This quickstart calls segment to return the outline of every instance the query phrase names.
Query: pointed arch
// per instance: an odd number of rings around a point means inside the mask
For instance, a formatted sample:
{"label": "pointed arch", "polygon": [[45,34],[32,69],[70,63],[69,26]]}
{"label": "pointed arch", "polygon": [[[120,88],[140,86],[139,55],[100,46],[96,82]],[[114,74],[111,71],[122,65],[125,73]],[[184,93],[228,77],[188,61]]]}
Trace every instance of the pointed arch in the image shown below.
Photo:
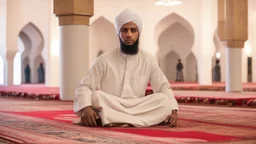
{"label": "pointed arch", "polygon": [[197,60],[194,54],[193,53],[192,51],[187,57],[186,60],[186,81],[191,82],[197,82]]}
{"label": "pointed arch", "polygon": [[90,63],[92,63],[97,57],[99,49],[105,52],[106,52],[110,50],[119,46],[119,40],[115,30],[114,24],[112,23],[104,17],[102,16],[101,16],[98,18],[91,24],[90,29],[90,35],[89,39],[90,43],[89,45],[90,49]]}
{"label": "pointed arch", "polygon": [[[215,48],[215,52],[212,58],[212,80],[214,80],[214,68],[216,64],[216,60],[219,60],[219,64],[221,68],[221,81],[225,81],[226,77],[226,49],[224,44],[220,39],[218,35],[218,29],[217,27],[214,33],[213,38]],[[220,56],[218,59],[217,55]]]}
{"label": "pointed arch", "polygon": [[[159,53],[159,61],[161,69],[162,69],[167,77],[170,81],[175,81],[176,77],[176,64],[178,63],[177,59],[183,59],[184,61],[183,63],[185,67],[184,66],[184,71],[185,73],[186,66],[185,62],[186,60],[185,58],[191,53],[193,45],[194,45],[194,30],[190,23],[185,19],[179,15],[175,13],[171,13],[162,19],[158,22],[155,28],[155,38]],[[184,74],[185,76],[186,78],[186,74]]]}
{"label": "pointed arch", "polygon": [[176,13],[172,13],[168,15],[162,19],[158,22],[155,28],[155,39],[157,44],[158,42],[159,36],[160,36],[162,32],[166,30],[169,26],[176,22],[177,22],[183,25],[191,34],[192,35],[194,36],[194,30],[192,26],[187,20]]}
{"label": "pointed arch", "polygon": [[44,38],[42,33],[38,27],[32,22],[27,23],[21,30],[20,33],[24,32],[22,33],[24,33],[29,37],[31,41],[33,41],[33,37],[39,37],[42,41],[41,43],[44,47]]}
{"label": "pointed arch", "polygon": [[190,23],[185,19],[179,15],[175,13],[171,13],[162,19],[158,22],[155,28],[155,42],[158,48],[160,55],[158,56],[163,57],[163,55],[168,53],[171,49],[175,51],[182,57],[186,57],[190,52],[194,44],[194,30]]}
{"label": "pointed arch", "polygon": [[181,57],[186,57],[190,52],[192,48],[194,40],[194,37],[180,22],[174,22],[164,31],[161,34],[158,41],[159,49],[163,54],[169,52],[167,51],[173,50],[177,52]]}
{"label": "pointed arch", "polygon": [[[44,38],[41,32],[36,25],[31,22],[30,22],[24,26],[21,30],[19,35],[22,39],[25,46],[26,44],[24,43],[29,43],[30,41],[31,48],[32,46],[31,52],[36,55],[40,54],[42,51],[44,47]],[[28,39],[24,38],[27,37]],[[25,49],[27,48],[26,46]]]}
{"label": "pointed arch", "polygon": [[[42,56],[40,55],[39,55],[35,58],[34,65],[33,69],[32,69],[35,74],[36,75],[33,75],[32,79],[33,79],[37,82],[35,83],[39,83],[39,76],[38,69],[41,63],[43,64],[44,68],[45,69],[45,62]],[[45,78],[45,73],[43,74],[44,80]],[[44,69],[44,72],[46,71]]]}
{"label": "pointed arch", "polygon": [[161,66],[160,64],[161,68],[169,81],[175,81],[176,75],[176,65],[179,58],[180,60],[180,57],[177,52],[173,51],[171,51],[164,57],[163,58]]}
{"label": "pointed arch", "polygon": [[29,21],[20,31],[19,36],[22,41],[24,44],[24,50],[20,52],[22,53],[21,56],[21,80],[23,84],[25,81],[25,75],[24,71],[26,66],[29,65],[31,69],[31,83],[36,83],[38,78],[36,77],[37,73],[37,69],[38,65],[37,61],[38,57],[40,57],[40,61],[45,61],[41,55],[42,52],[44,47],[44,38],[41,31],[40,30],[34,23],[30,22]]}
{"label": "pointed arch", "polygon": [[[26,83],[26,79],[25,81],[26,77],[25,69],[27,66],[31,67],[30,62],[30,61],[29,57],[24,57],[26,58],[22,59],[21,70],[21,83]],[[30,78],[31,80],[31,74],[26,74],[30,76],[29,80]],[[31,72],[31,69],[30,70]]]}

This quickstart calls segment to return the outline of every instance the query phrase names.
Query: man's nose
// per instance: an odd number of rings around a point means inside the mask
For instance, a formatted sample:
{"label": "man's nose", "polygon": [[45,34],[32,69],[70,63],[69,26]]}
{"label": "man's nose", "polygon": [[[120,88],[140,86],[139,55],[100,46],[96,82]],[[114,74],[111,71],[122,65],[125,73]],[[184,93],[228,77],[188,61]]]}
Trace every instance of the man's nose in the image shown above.
{"label": "man's nose", "polygon": [[131,37],[132,35],[131,31],[129,29],[126,34],[127,37]]}

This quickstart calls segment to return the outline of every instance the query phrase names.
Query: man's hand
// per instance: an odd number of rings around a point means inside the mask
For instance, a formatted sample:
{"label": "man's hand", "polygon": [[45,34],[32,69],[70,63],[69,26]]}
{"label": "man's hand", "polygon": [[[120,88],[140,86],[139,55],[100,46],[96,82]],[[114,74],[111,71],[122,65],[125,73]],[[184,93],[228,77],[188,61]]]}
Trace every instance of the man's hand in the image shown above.
{"label": "man's hand", "polygon": [[86,107],[82,109],[82,114],[81,121],[85,126],[89,126],[92,127],[97,126],[96,120],[99,119],[99,118],[96,112],[89,106],[87,107]]}
{"label": "man's hand", "polygon": [[167,117],[164,122],[169,124],[170,127],[176,127],[177,125],[177,119],[178,117],[177,110],[173,110],[172,112],[173,113],[168,116]]}

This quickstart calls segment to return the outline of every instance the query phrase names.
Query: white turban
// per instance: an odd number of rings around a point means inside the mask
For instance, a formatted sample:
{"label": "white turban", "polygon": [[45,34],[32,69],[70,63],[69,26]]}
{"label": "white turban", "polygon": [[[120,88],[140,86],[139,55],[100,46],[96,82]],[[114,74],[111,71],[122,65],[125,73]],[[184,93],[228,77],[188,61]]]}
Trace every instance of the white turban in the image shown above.
{"label": "white turban", "polygon": [[120,13],[120,14],[116,16],[115,21],[115,27],[117,35],[119,35],[120,30],[123,25],[129,22],[132,22],[136,24],[140,34],[142,30],[142,22],[141,18],[137,15],[138,14],[128,9],[125,9],[125,10]]}

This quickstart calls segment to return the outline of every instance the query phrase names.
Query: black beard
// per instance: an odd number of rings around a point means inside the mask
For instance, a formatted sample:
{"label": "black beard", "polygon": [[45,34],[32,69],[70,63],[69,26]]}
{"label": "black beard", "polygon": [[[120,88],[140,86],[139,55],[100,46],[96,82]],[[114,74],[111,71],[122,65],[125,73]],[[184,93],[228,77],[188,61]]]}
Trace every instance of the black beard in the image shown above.
{"label": "black beard", "polygon": [[120,44],[121,52],[125,54],[132,55],[136,55],[138,52],[139,48],[138,47],[139,43],[139,39],[138,39],[133,43],[135,44],[130,45],[126,45],[120,38]]}

